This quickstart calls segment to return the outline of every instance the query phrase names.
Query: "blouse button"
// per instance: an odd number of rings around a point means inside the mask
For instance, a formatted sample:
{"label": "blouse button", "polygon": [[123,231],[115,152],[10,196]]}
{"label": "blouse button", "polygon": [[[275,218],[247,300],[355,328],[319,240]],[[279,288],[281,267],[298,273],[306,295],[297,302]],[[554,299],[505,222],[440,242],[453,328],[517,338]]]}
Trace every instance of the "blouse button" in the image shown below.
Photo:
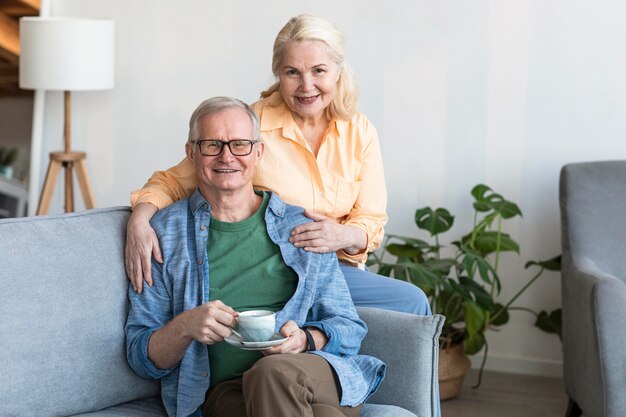
{"label": "blouse button", "polygon": [[200,228],[200,230],[205,231],[207,229],[206,226],[202,225]]}
{"label": "blouse button", "polygon": [[202,258],[198,258],[197,260],[197,264],[200,265],[203,263],[203,259]]}

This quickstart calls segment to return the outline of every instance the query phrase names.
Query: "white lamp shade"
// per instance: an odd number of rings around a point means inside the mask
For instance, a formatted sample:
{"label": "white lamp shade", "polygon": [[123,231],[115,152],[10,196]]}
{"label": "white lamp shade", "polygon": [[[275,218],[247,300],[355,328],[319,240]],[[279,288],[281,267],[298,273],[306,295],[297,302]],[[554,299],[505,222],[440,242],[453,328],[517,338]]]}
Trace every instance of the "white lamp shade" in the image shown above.
{"label": "white lamp shade", "polygon": [[20,43],[21,47],[19,69],[19,84],[21,88],[70,91],[75,90],[96,90],[109,89],[114,86],[114,21],[109,19],[50,18],[24,17],[20,19]]}

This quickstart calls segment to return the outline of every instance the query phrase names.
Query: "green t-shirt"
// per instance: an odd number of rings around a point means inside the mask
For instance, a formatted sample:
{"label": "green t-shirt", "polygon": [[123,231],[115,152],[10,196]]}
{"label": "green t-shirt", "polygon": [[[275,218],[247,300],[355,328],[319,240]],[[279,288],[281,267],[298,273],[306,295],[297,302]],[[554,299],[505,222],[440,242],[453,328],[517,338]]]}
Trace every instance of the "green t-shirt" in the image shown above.
{"label": "green t-shirt", "polygon": [[[211,218],[207,248],[209,264],[209,300],[218,300],[238,311],[261,309],[276,311],[281,310],[294,293],[298,282],[297,274],[285,264],[278,246],[272,242],[267,232],[264,217],[269,200],[269,194],[263,193],[263,203],[254,215],[240,222],[224,222]],[[222,381],[242,376],[262,355],[259,351],[249,351],[238,349],[224,342],[208,346],[211,375],[211,387]]]}

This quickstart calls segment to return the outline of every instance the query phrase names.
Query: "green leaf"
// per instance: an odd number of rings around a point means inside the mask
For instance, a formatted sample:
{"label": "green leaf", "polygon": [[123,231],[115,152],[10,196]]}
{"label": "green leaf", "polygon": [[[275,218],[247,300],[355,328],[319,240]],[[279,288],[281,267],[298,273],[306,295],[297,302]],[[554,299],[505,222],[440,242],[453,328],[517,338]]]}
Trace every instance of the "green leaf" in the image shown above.
{"label": "green leaf", "polygon": [[446,280],[444,285],[446,285],[448,291],[454,292],[464,299],[465,301],[472,302],[474,299],[472,295],[467,288],[466,288],[458,282],[451,278]]}
{"label": "green leaf", "polygon": [[474,279],[475,270],[478,269],[479,275],[484,282],[491,285],[495,282],[497,288],[499,293],[500,287],[500,281],[497,272],[487,259],[477,252],[462,244],[459,248],[464,255],[462,263],[465,271],[471,279]]}
{"label": "green leaf", "polygon": [[464,305],[464,313],[465,317],[466,329],[469,335],[474,335],[478,333],[482,333],[485,326],[485,317],[484,310],[474,303],[472,302],[466,302]]}
{"label": "green leaf", "polygon": [[478,201],[484,200],[487,192],[491,191],[490,187],[484,184],[476,184],[471,191],[471,195]]}
{"label": "green leaf", "polygon": [[562,339],[562,309],[558,309],[548,313],[545,311],[541,311],[538,315],[535,324],[535,326],[548,333],[557,334]]}
{"label": "green leaf", "polygon": [[5,166],[7,167],[12,165],[16,161],[18,154],[18,148],[16,147],[9,149],[8,147],[0,146],[0,166]]}
{"label": "green leaf", "polygon": [[458,285],[455,279],[451,278],[445,278],[447,279],[442,279],[439,283],[442,292],[441,297],[444,297],[446,293],[451,295],[455,295],[456,297],[457,290],[453,287]]}
{"label": "green leaf", "polygon": [[424,261],[423,265],[425,266],[435,273],[441,276],[449,275],[452,267],[456,265],[455,260],[450,258],[444,258],[440,259],[432,258]]}
{"label": "green leaf", "polygon": [[490,208],[486,201],[485,194],[491,190],[489,187],[483,184],[478,184],[471,190],[471,194],[475,199],[476,201],[473,206],[475,210],[481,212],[485,212],[490,210]]}
{"label": "green leaf", "polygon": [[381,266],[380,264],[378,271],[376,272],[380,275],[386,276],[390,276],[391,273],[393,269],[393,265],[387,264],[382,264]]}
{"label": "green leaf", "polygon": [[423,240],[415,238],[406,237],[393,234],[387,234],[387,237],[391,239],[391,238],[399,240],[403,242],[408,245],[414,246],[414,247],[426,249],[431,248],[431,245]]}
{"label": "green leaf", "polygon": [[428,268],[428,267],[418,264],[410,268],[409,267],[409,271],[410,280],[413,284],[423,289],[434,289],[438,284],[441,278],[441,276]]}
{"label": "green leaf", "polygon": [[409,281],[421,288],[433,288],[440,282],[440,276],[425,266],[421,264],[403,260],[401,260],[394,265],[394,277],[400,279]]}
{"label": "green leaf", "polygon": [[463,301],[457,294],[453,294],[449,292],[444,292],[439,294],[434,304],[435,310],[436,312],[445,316],[446,318],[446,323],[450,325],[457,323],[463,322]]}
{"label": "green leaf", "polygon": [[493,317],[490,324],[496,326],[501,326],[509,322],[509,314],[508,309],[505,309],[503,304],[497,303],[496,302]]}
{"label": "green leaf", "polygon": [[477,256],[476,261],[479,266],[479,272],[482,280],[486,283],[490,285],[495,285],[496,292],[497,296],[501,291],[501,281],[497,272],[494,267],[490,264],[486,258],[478,257]]}
{"label": "green leaf", "polygon": [[421,249],[411,245],[399,244],[388,244],[385,248],[389,253],[395,256],[400,257],[409,257],[415,259],[421,259],[423,253]]}
{"label": "green leaf", "polygon": [[494,311],[494,304],[493,299],[489,293],[481,286],[476,282],[464,276],[459,276],[459,282],[460,286],[473,296],[472,299],[476,304],[476,308],[477,307],[490,312]]}
{"label": "green leaf", "polygon": [[501,214],[504,219],[514,218],[513,217],[522,215],[522,212],[516,204],[509,201],[504,200],[494,205],[494,210]]}
{"label": "green leaf", "polygon": [[522,214],[520,209],[516,204],[505,199],[499,194],[492,191],[491,188],[483,184],[479,184],[473,188],[471,194],[476,200],[473,206],[476,211],[481,212],[485,212],[493,210],[501,215],[505,220]]}
{"label": "green leaf", "polygon": [[461,265],[462,263],[463,271],[464,271],[471,277],[473,277],[473,273],[474,257],[466,254],[466,256],[464,256]]}
{"label": "green leaf", "polygon": [[431,236],[434,236],[447,231],[451,228],[454,222],[454,217],[447,209],[439,208],[433,211],[429,206],[415,211],[415,222],[418,228],[429,232]]}
{"label": "green leaf", "polygon": [[498,231],[486,231],[479,234],[474,241],[474,246],[480,253],[483,257],[496,252],[497,247],[500,252],[511,251],[515,252],[519,254],[519,246],[507,233],[501,233],[499,237],[499,248],[498,245]]}
{"label": "green leaf", "polygon": [[469,355],[473,355],[481,351],[485,344],[485,336],[481,332],[476,334],[466,334],[466,337],[464,341],[464,347],[465,353]]}
{"label": "green leaf", "polygon": [[390,264],[392,271],[389,276],[402,280],[406,281],[410,280],[408,269],[404,265],[412,265],[415,263],[407,258],[403,257],[399,257],[396,263]]}
{"label": "green leaf", "polygon": [[531,266],[535,265],[552,271],[561,271],[561,254],[555,257],[548,260],[542,261],[530,261],[525,264],[525,269],[527,269]]}
{"label": "green leaf", "polygon": [[472,249],[467,245],[460,242],[453,242],[457,247],[462,257],[461,263],[459,264],[466,273],[470,279],[474,279],[475,273],[477,269],[482,280],[484,282],[490,286],[495,285],[497,295],[501,290],[501,281],[497,272],[486,257],[485,257],[480,253]]}
{"label": "green leaf", "polygon": [[489,274],[490,269],[489,268],[490,266],[488,262],[483,258],[475,258],[475,263],[478,267],[479,275],[483,281],[491,285],[492,281],[492,280]]}

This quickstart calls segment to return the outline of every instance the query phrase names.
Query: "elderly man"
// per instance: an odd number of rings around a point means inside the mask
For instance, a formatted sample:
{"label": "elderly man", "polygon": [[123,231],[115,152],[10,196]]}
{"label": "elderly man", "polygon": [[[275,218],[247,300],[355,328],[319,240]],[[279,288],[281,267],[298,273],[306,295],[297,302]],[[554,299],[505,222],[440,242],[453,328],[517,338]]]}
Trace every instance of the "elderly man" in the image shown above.
{"label": "elderly man", "polygon": [[[158,212],[151,222],[162,246],[163,263],[152,262],[154,285],[139,295],[129,287],[130,308],[126,327],[128,362],[139,376],[161,379],[162,398],[169,416],[260,416],[269,417],[318,416],[358,416],[363,402],[376,390],[384,375],[385,365],[375,358],[357,354],[367,327],[358,317],[334,253],[316,254],[297,248],[288,241],[292,227],[307,221],[301,208],[287,205],[275,194],[254,190],[252,184],[255,167],[263,155],[264,145],[259,139],[259,121],[253,110],[240,100],[218,97],[204,101],[191,115],[186,153],[195,168],[198,179],[198,189],[192,196]],[[238,312],[254,309],[276,311],[276,329],[287,338],[282,344],[260,351],[243,350],[223,342],[237,323]]]}

